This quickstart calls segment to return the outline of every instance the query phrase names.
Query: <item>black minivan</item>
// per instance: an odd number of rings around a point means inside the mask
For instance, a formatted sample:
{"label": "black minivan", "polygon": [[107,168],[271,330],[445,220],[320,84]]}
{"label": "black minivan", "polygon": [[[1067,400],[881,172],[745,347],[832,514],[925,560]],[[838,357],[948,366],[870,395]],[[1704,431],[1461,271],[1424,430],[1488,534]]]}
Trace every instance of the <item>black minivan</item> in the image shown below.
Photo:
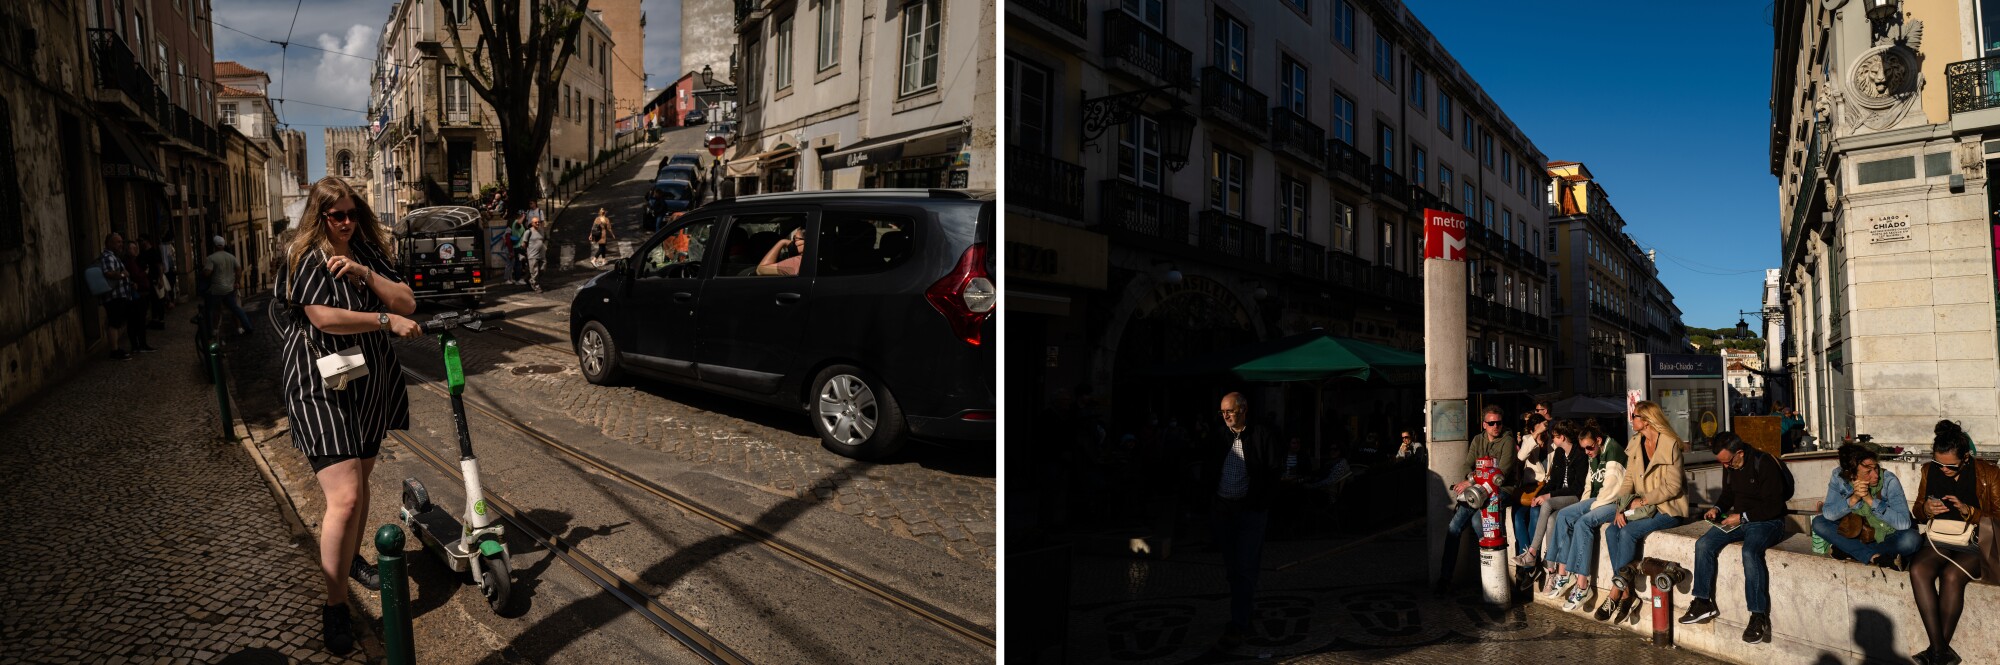
{"label": "black minivan", "polygon": [[571,335],[584,376],[599,385],[632,373],[805,412],[829,450],[853,458],[878,459],[896,453],[911,435],[932,440],[993,441],[996,435],[995,198],[991,190],[921,190],[867,189],[750,195],[697,208],[651,235],[634,254],[580,287],[571,305]]}

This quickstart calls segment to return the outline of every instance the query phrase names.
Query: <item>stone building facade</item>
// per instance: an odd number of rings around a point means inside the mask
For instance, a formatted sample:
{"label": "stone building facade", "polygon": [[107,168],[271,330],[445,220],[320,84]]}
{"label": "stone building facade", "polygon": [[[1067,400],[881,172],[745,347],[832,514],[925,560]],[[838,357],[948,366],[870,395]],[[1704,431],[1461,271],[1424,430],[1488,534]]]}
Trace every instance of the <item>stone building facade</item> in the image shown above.
{"label": "stone building facade", "polygon": [[342,178],[348,185],[365,194],[378,215],[384,214],[383,207],[384,186],[376,182],[373,162],[369,158],[372,147],[370,127],[331,127],[324,129],[323,143],[326,175]]}
{"label": "stone building facade", "polygon": [[1785,323],[1785,368],[1810,433],[1831,440],[1863,432],[1888,445],[1927,443],[1939,418],[1958,420],[1976,442],[2000,438],[2000,371],[1996,371],[1994,205],[1987,168],[2000,148],[2000,101],[1990,73],[2000,69],[2000,52],[1980,48],[2000,41],[2000,3],[1984,0],[1893,0],[1883,3],[1780,1],[1774,6],[1775,53],[1770,144],[1771,172],[1780,178],[1779,207],[1783,255],[1779,303]]}
{"label": "stone building facade", "polygon": [[738,33],[736,6],[742,3],[738,0],[680,0],[680,71],[698,73],[706,67],[711,69],[718,80],[734,80],[738,78],[736,56]]}
{"label": "stone building facade", "polygon": [[876,187],[991,188],[995,183],[994,119],[990,95],[996,83],[992,57],[994,0],[907,0],[887,3],[850,0],[753,0],[736,4],[740,70],[737,86],[738,139],[727,156],[727,171],[736,193]]}
{"label": "stone building facade", "polygon": [[[1087,391],[1108,405],[1118,427],[1134,427],[1171,414],[1212,413],[1215,384],[1174,384],[1157,373],[1177,360],[1311,330],[1422,352],[1422,210],[1464,211],[1469,217],[1470,292],[1467,342],[1472,358],[1541,379],[1539,391],[1489,397],[1526,402],[1549,384],[1554,333],[1549,314],[1545,157],[1400,1],[1376,0],[1129,2],[1125,1],[1009,3],[1003,103],[1009,130],[1007,207],[1009,342],[1008,366],[1009,404],[1038,405]],[[1358,391],[1327,390],[1324,431],[1331,442],[1354,443],[1421,423],[1421,386]],[[1311,432],[1313,387],[1296,384],[1284,400],[1266,396],[1258,407]]]}
{"label": "stone building facade", "polygon": [[1546,166],[1550,179],[1550,227],[1549,244],[1554,316],[1559,344],[1553,357],[1557,389],[1564,395],[1622,396],[1627,387],[1625,353],[1688,353],[1686,331],[1672,293],[1660,282],[1655,255],[1645,251],[1625,232],[1626,222],[1611,203],[1609,195],[1583,163],[1556,160]]}

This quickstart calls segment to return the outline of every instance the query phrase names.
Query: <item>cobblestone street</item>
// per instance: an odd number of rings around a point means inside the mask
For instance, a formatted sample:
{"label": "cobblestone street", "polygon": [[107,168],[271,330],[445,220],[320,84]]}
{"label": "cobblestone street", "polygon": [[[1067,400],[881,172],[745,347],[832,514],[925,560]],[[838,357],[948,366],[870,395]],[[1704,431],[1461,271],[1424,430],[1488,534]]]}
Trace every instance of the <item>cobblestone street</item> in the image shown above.
{"label": "cobblestone street", "polygon": [[221,442],[214,394],[195,361],[190,306],[170,311],[167,331],[153,331],[153,344],[163,350],[127,361],[95,360],[60,385],[0,421],[0,545],[0,631],[0,663],[103,662],[213,663],[218,662],[351,662],[324,654],[319,637],[323,584],[313,551],[296,543],[253,459],[238,444]]}

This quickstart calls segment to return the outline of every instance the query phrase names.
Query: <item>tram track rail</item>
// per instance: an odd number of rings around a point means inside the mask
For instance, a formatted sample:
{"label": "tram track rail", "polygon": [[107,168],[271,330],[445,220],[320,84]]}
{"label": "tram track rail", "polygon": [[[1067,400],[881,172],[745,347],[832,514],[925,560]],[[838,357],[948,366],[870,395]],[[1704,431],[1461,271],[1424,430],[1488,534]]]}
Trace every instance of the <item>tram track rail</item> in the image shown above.
{"label": "tram track rail", "polygon": [[[467,408],[519,433],[548,450],[553,451],[595,470],[605,476],[684,511],[712,522],[728,531],[833,580],[873,596],[895,608],[987,649],[997,649],[997,637],[994,630],[894,588],[885,583],[841,565],[760,527],[735,519],[701,502],[647,479],[632,474],[619,467],[550,437],[540,430],[498,410],[486,400],[465,395],[464,402]],[[449,394],[437,386],[440,381],[404,366],[402,371],[430,393],[449,398]],[[514,336],[522,341],[549,346]]]}
{"label": "tram track rail", "polygon": [[[716,665],[747,665],[751,661],[670,608],[659,603],[653,595],[577,548],[557,534],[528,518],[512,504],[488,487],[484,499],[520,533],[528,537],[558,559],[707,662]],[[445,460],[437,453],[404,432],[390,431],[390,435],[404,448],[438,473],[462,482],[463,477],[459,469]]]}

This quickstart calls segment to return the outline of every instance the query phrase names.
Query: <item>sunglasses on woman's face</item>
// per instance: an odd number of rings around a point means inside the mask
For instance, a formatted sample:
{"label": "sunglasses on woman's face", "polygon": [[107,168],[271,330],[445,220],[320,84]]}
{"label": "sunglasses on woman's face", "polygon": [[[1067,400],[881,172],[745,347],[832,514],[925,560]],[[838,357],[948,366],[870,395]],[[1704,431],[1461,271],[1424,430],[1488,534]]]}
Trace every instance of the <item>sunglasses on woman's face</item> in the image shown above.
{"label": "sunglasses on woman's face", "polygon": [[330,210],[322,213],[328,220],[336,222],[346,222],[351,220],[350,212],[346,210]]}

